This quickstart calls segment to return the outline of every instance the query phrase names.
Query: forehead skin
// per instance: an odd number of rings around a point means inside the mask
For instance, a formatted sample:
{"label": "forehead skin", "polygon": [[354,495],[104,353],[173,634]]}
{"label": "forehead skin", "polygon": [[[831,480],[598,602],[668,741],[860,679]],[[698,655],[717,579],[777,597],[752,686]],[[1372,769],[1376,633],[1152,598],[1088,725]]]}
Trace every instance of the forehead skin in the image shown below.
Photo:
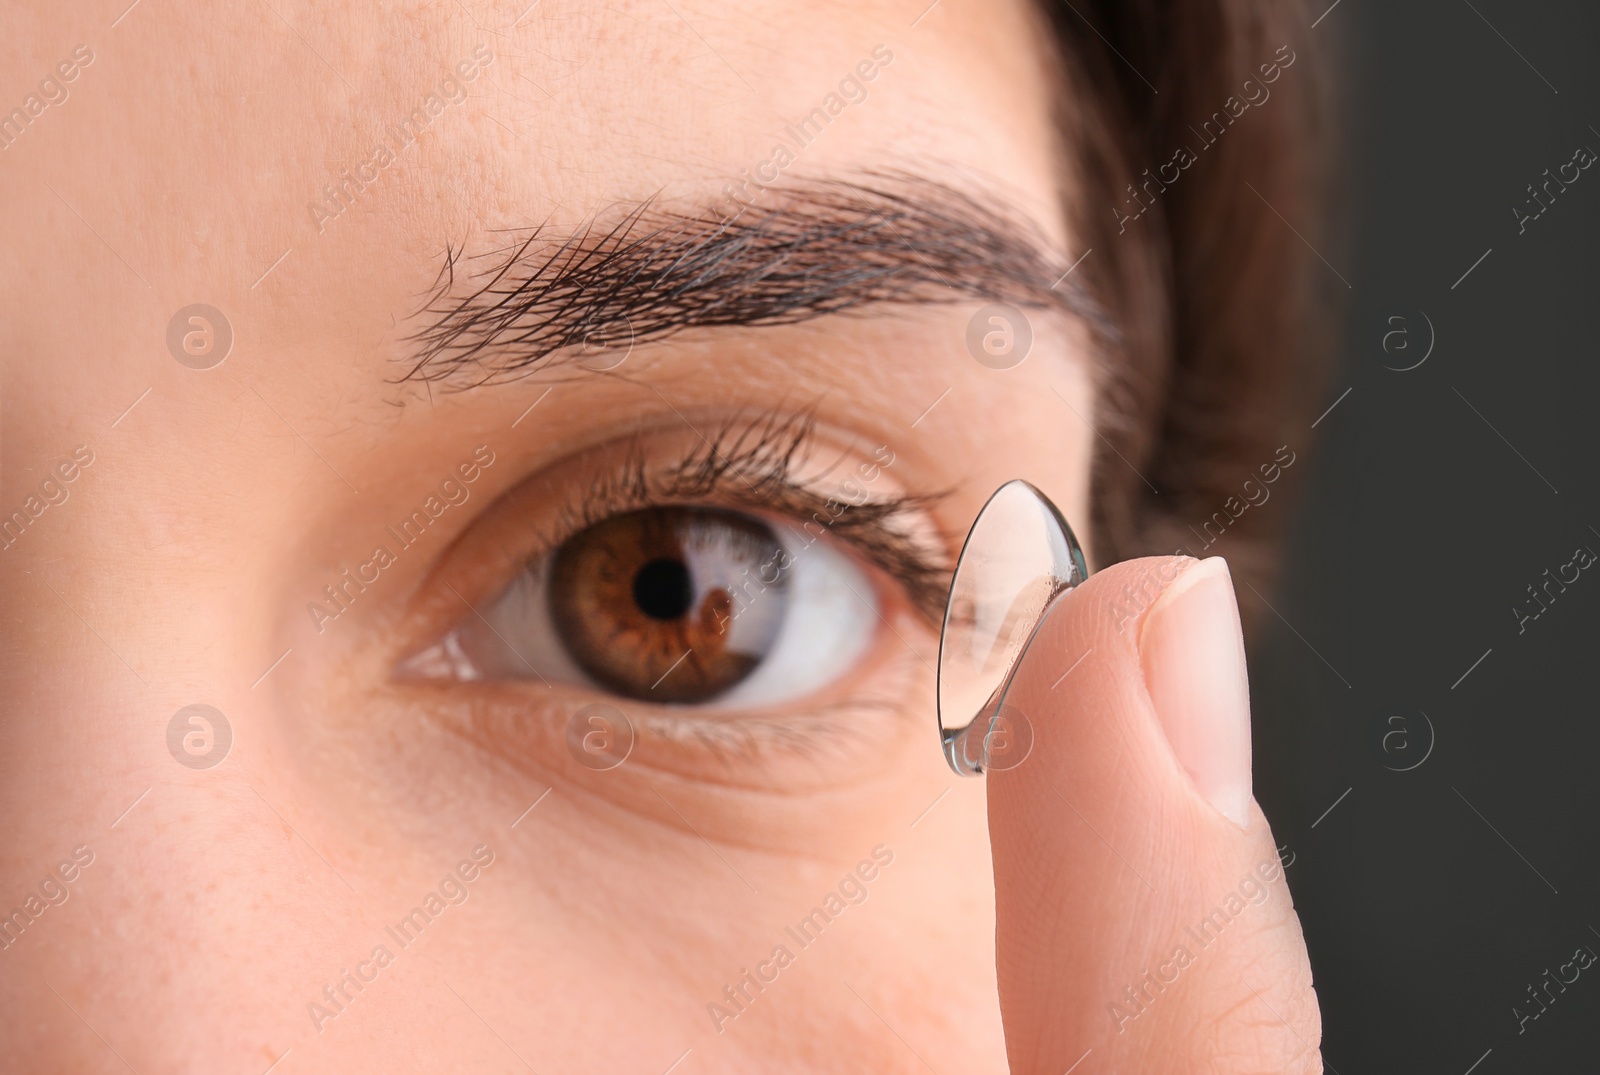
{"label": "forehead skin", "polygon": [[[669,814],[642,784],[623,807],[448,746],[386,709],[371,673],[401,615],[375,599],[337,639],[307,633],[304,600],[483,442],[499,456],[479,495],[484,505],[536,466],[624,433],[637,412],[651,416],[812,402],[844,441],[894,445],[894,481],[916,490],[953,489],[935,524],[957,534],[999,482],[1025,476],[1085,519],[1089,449],[1091,405],[1081,332],[1035,319],[1039,354],[1002,380],[970,358],[963,337],[975,303],[879,318],[690,336],[639,354],[638,377],[569,387],[511,431],[542,383],[450,396],[395,382],[413,357],[405,338],[448,249],[499,250],[508,231],[548,223],[558,233],[650,196],[686,206],[716,201],[882,45],[893,57],[785,173],[827,177],[889,167],[920,171],[1030,217],[1067,264],[1078,256],[1061,220],[1062,169],[1041,28],[1021,0],[794,2],[701,0],[446,2],[379,8],[269,0],[229,6],[116,0],[111,5],[14,7],[0,43],[0,113],[23,105],[80,44],[91,57],[0,155],[5,240],[0,243],[0,511],[9,516],[80,443],[95,459],[1,557],[0,812],[0,911],[19,903],[80,846],[95,860],[0,958],[0,1066],[10,1070],[265,1071],[333,1071],[664,1070],[687,1048],[683,1070],[920,1070],[919,1053],[954,1071],[1002,1070],[987,841],[980,782],[952,785],[935,750],[896,749],[838,784],[751,789],[680,781]],[[713,1031],[705,1007],[878,842],[897,856],[844,939],[812,950],[726,1035]],[[320,1034],[305,1010],[475,844],[497,855],[470,905],[416,945]],[[203,700],[233,720],[235,752],[209,772],[174,766],[164,734],[173,711]],[[176,363],[166,343],[173,312],[197,302],[224,312],[235,339],[225,363],[202,374]],[[332,217],[325,188],[357,172],[434,93],[436,115]],[[419,587],[440,547],[400,566],[396,591]],[[557,792],[514,831],[506,823],[548,786]],[[471,61],[461,102],[448,78]],[[731,855],[751,892],[720,869]]]}
{"label": "forehead skin", "polygon": [[[881,43],[896,57],[868,88],[871,97],[804,150],[794,170],[825,171],[924,158],[1007,179],[1014,199],[1047,226],[1055,225],[1056,172],[1037,56],[1018,45],[1036,36],[1020,5],[940,4],[912,31],[905,4],[670,4],[657,0],[602,5],[541,1],[513,28],[511,7],[465,8],[452,2],[355,15],[336,5],[253,4],[227,14],[182,7],[134,8],[117,27],[39,23],[7,40],[11,98],[18,98],[81,41],[95,53],[67,102],[42,115],[8,155],[7,194],[58,225],[7,244],[16,270],[81,287],[83,265],[105,270],[92,298],[152,315],[199,295],[223,299],[243,317],[317,294],[342,272],[352,272],[368,290],[429,276],[444,242],[492,229],[583,218],[601,206],[656,194],[710,193],[770,157],[784,125],[796,123]],[[471,102],[447,108],[346,217],[317,230],[307,209],[342,172],[360,165],[457,65],[485,47],[496,57],[466,89]],[[250,285],[284,250],[293,250],[265,292]],[[348,324],[333,302],[322,302],[332,322]]]}

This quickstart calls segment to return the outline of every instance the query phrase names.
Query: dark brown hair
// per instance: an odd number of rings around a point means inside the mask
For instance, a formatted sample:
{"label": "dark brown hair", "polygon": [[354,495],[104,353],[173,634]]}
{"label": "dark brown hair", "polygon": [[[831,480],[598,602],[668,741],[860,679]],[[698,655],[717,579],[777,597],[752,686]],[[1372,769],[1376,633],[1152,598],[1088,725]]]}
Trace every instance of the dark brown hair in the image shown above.
{"label": "dark brown hair", "polygon": [[[1109,443],[1093,464],[1093,541],[1102,562],[1175,551],[1228,557],[1237,581],[1263,588],[1272,573],[1286,506],[1229,514],[1282,445],[1302,457],[1323,378],[1329,289],[1345,289],[1308,246],[1326,243],[1331,122],[1324,58],[1300,4],[1281,0],[1041,0],[1062,52],[1067,91],[1060,114],[1069,156],[1066,172],[1076,189],[1063,192],[1071,226],[1090,255],[1081,266],[1085,286],[1119,329],[1100,387],[1097,424]],[[1220,513],[1228,525],[1219,540],[1203,525]],[[1304,465],[1285,473],[1274,494],[1304,473]],[[1177,167],[1185,147],[1195,160]],[[1244,600],[1246,618],[1260,603]],[[1256,106],[1240,103],[1269,92]]]}

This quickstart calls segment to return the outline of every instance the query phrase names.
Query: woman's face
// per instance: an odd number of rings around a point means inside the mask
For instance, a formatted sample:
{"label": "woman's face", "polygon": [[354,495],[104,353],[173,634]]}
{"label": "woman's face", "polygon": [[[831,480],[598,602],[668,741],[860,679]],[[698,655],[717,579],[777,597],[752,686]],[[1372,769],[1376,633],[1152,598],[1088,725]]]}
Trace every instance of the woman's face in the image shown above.
{"label": "woman's face", "polygon": [[[0,1048],[9,1071],[496,1071],[1003,1070],[983,782],[953,778],[939,751],[933,705],[942,579],[977,508],[1003,480],[1027,478],[1084,521],[1093,435],[1087,336],[1058,277],[1082,254],[1062,224],[1063,176],[1042,27],[1021,0],[464,2],[360,10],[280,0],[229,8],[116,3],[115,8],[40,7],[3,37],[5,134],[4,361],[2,814]],[[1011,327],[991,302],[1028,311]]]}

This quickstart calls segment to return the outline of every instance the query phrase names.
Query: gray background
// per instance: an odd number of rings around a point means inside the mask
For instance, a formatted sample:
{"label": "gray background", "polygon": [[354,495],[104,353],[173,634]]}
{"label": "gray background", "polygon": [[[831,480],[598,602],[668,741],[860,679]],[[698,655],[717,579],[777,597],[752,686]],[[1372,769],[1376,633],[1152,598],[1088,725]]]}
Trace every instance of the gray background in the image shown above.
{"label": "gray background", "polygon": [[[1600,167],[1589,168],[1521,235],[1511,209],[1528,201],[1527,185],[1586,145],[1600,153],[1600,4],[1541,0],[1341,0],[1318,28],[1340,39],[1347,113],[1351,235],[1329,259],[1350,283],[1340,359],[1325,402],[1352,390],[1317,426],[1304,497],[1294,512],[1287,570],[1252,656],[1257,793],[1292,864],[1287,872],[1306,930],[1324,1016],[1327,1065],[1338,1072],[1593,1072],[1600,1067],[1600,962],[1520,1029],[1517,1016],[1540,1012],[1527,991],[1586,945],[1600,955],[1599,774],[1600,565],[1586,572],[1520,634],[1513,608],[1531,604],[1526,590],[1586,546],[1600,554],[1596,343]],[[1428,342],[1424,311],[1436,329],[1436,349],[1420,369],[1393,372],[1409,360],[1382,347],[1399,315],[1415,348]]]}

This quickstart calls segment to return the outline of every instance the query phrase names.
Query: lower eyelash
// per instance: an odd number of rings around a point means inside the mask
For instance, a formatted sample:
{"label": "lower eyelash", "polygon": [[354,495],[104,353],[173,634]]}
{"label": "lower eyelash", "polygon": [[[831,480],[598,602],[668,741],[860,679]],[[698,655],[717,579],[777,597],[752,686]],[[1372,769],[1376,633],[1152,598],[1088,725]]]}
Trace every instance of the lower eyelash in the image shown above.
{"label": "lower eyelash", "polygon": [[[892,684],[854,691],[850,698],[808,706],[803,714],[742,714],[735,719],[706,711],[655,713],[632,709],[628,718],[640,736],[640,746],[652,742],[655,750],[692,746],[722,763],[728,771],[743,778],[760,779],[751,766],[787,758],[813,762],[820,773],[835,774],[835,761],[889,748],[904,735],[903,722],[920,717],[907,706],[910,682],[927,662],[913,651],[903,651],[890,663]],[[532,743],[564,735],[571,708],[556,702],[532,724],[525,701],[509,711],[493,705],[476,706],[464,720],[448,720],[446,727],[466,741],[514,761],[530,753]]]}

